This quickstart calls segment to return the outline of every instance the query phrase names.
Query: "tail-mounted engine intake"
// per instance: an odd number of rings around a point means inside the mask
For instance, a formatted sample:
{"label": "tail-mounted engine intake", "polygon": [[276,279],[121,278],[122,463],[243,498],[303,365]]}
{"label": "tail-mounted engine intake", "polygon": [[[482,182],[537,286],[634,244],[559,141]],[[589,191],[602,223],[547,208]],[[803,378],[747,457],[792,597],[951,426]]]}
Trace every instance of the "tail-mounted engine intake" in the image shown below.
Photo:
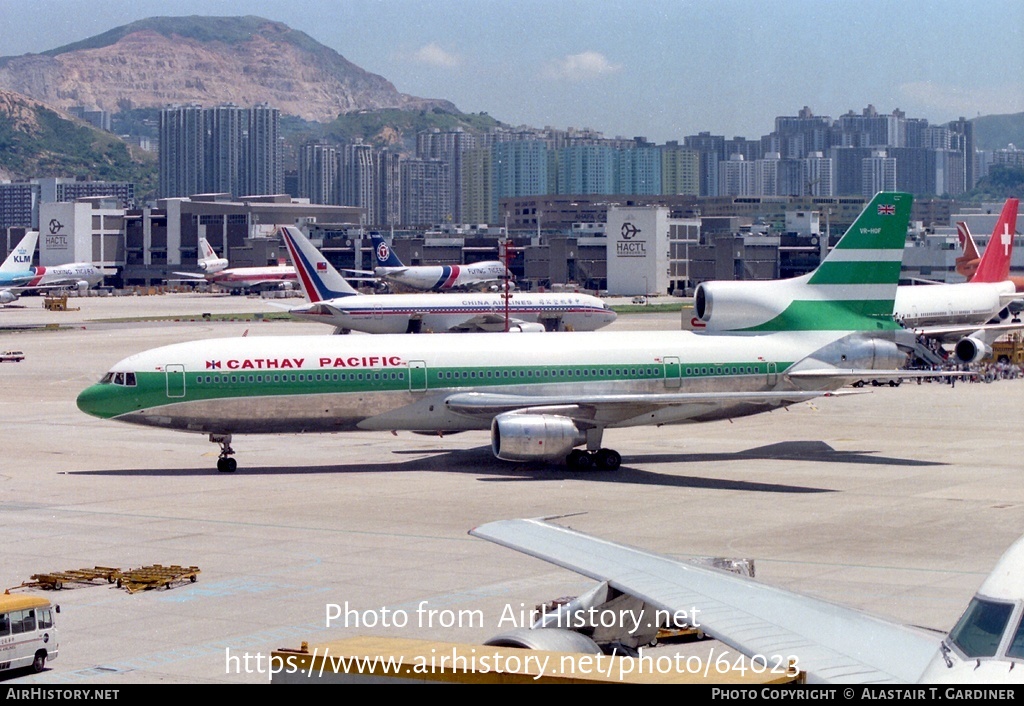
{"label": "tail-mounted engine intake", "polygon": [[566,417],[536,414],[506,413],[494,417],[491,427],[492,451],[497,458],[510,461],[526,461],[541,460],[552,461],[564,459],[572,449],[586,443],[585,435],[577,428],[572,420]]}
{"label": "tail-mounted engine intake", "polygon": [[199,269],[209,274],[219,272],[227,268],[229,263],[227,259],[221,258],[208,260],[199,260],[198,265]]}
{"label": "tail-mounted engine intake", "polygon": [[783,282],[777,281],[766,282],[750,281],[731,282],[727,281],[702,282],[696,289],[694,297],[694,309],[697,319],[710,331],[721,331],[745,329],[757,326],[771,320],[780,314],[789,303],[791,297],[780,297],[780,292],[785,289]]}

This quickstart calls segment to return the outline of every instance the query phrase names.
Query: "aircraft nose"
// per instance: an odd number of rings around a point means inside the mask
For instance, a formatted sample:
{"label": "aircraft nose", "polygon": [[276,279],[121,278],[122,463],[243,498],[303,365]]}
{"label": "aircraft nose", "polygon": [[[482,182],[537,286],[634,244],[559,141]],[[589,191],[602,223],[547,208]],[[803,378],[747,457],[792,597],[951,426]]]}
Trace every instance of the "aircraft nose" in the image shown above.
{"label": "aircraft nose", "polygon": [[82,391],[78,396],[76,402],[77,406],[82,412],[98,418],[111,418],[119,413],[119,407],[116,403],[118,390],[114,385],[95,384]]}

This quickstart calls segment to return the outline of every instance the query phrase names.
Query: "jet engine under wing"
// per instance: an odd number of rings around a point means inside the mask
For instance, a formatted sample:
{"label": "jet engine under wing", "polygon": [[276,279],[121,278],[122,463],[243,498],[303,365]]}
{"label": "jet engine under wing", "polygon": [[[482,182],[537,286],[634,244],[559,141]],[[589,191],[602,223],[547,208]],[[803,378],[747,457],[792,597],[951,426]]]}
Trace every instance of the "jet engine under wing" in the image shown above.
{"label": "jet engine under wing", "polygon": [[640,599],[662,611],[697,610],[701,630],[749,657],[763,654],[770,662],[776,657],[783,663],[793,655],[810,682],[869,683],[916,683],[932,659],[939,653],[941,637],[852,609],[780,589],[737,574],[684,562],[600,539],[538,519],[495,521],[470,530],[470,534],[543,560],[597,580],[607,581],[613,588]]}

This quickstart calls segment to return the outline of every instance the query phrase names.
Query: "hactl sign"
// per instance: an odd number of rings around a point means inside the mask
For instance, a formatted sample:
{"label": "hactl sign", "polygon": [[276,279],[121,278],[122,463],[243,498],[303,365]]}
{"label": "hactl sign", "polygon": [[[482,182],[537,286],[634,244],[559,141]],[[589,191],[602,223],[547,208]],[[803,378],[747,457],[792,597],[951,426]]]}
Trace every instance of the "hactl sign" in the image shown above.
{"label": "hactl sign", "polygon": [[622,224],[620,231],[620,239],[616,244],[616,257],[634,257],[641,258],[646,257],[646,241],[635,239],[642,231],[631,222],[627,221]]}

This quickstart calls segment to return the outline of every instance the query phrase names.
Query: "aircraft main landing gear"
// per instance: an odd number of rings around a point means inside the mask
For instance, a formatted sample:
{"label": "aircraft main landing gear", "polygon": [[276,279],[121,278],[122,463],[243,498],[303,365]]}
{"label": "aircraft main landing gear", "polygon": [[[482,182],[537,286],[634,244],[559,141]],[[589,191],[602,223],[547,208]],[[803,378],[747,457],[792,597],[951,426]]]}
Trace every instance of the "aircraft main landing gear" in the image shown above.
{"label": "aircraft main landing gear", "polygon": [[230,444],[232,438],[230,434],[225,435],[217,434],[209,434],[209,441],[220,444],[221,450],[217,463],[217,468],[219,472],[234,472],[237,467],[237,461],[230,457],[235,453]]}
{"label": "aircraft main landing gear", "polygon": [[586,451],[579,449],[575,449],[567,456],[566,463],[570,469],[579,471],[592,470],[617,470],[621,464],[621,455],[612,449],[602,448],[596,451]]}

